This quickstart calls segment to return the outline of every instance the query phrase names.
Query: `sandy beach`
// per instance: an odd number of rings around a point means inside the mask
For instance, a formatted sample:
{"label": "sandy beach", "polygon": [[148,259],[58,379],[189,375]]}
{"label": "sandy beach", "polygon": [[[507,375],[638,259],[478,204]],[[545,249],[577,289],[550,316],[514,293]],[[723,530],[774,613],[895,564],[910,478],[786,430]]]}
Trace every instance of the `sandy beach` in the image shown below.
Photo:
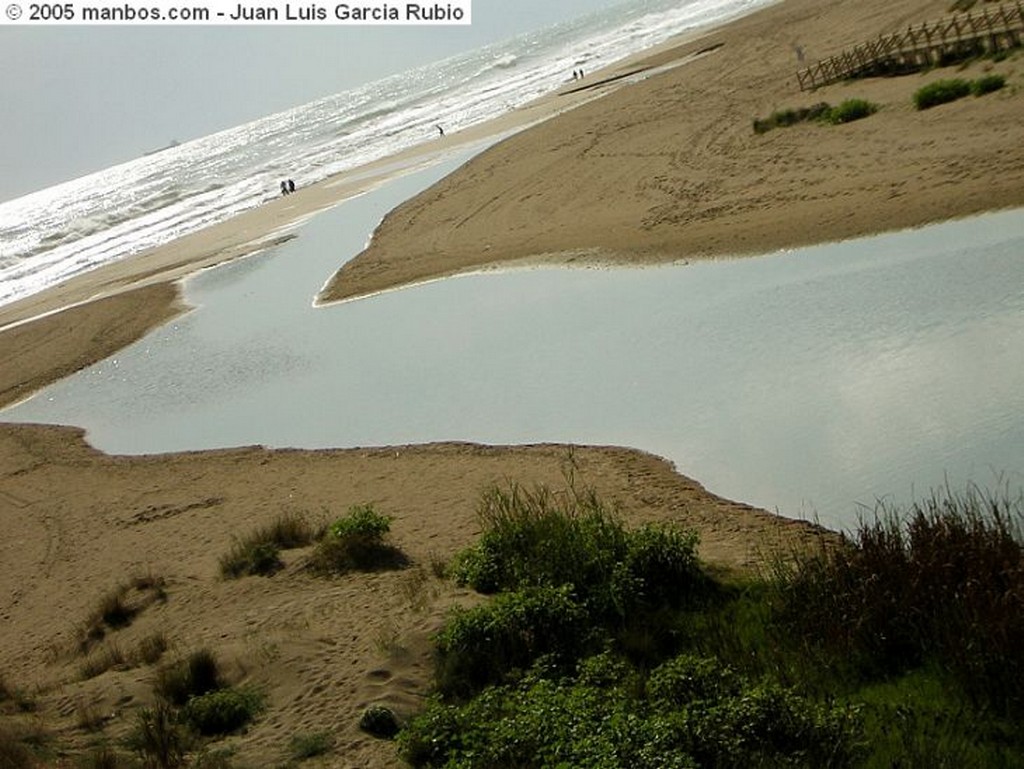
{"label": "sandy beach", "polygon": [[[807,64],[888,31],[943,16],[947,4],[918,0],[787,0],[712,32],[637,57],[506,118],[389,160],[353,179],[329,179],[204,231],[74,279],[63,286],[0,309],[0,405],[14,403],[47,384],[107,356],[186,310],[177,282],[195,271],[296,237],[295,224],[394,173],[394,165],[414,167],[441,153],[522,128],[385,218],[368,249],[339,270],[319,300],[338,301],[469,270],[542,261],[644,263],[742,255],[896,229],[1024,204],[1024,146],[1020,143],[1021,57],[967,66],[965,78],[992,71],[1007,75],[1008,89],[918,113],[910,97],[922,84],[954,74],[951,70],[841,84],[802,94],[796,81],[800,50]],[[259,685],[268,695],[268,711],[250,731],[227,740],[245,766],[280,766],[292,735],[328,730],[337,746],[323,767],[397,766],[394,747],[358,730],[359,713],[376,702],[410,714],[429,690],[430,638],[451,606],[475,599],[434,575],[431,566],[470,544],[478,530],[475,512],[484,489],[511,481],[561,488],[571,456],[579,483],[591,485],[631,523],[666,520],[698,531],[701,557],[716,569],[754,570],[770,552],[812,545],[827,532],[714,496],[656,456],[617,447],[431,445],[308,451],[249,448],[143,457],[112,457],[93,450],[76,428],[0,424],[0,559],[0,683],[31,696],[36,709],[26,717],[0,701],[0,720],[34,718],[71,757],[103,736],[113,741],[128,733],[136,710],[152,702],[153,667],[123,664],[84,681],[74,638],[103,595],[141,574],[166,580],[167,601],[150,606],[107,642],[127,651],[158,630],[170,641],[168,660],[206,646],[225,662],[235,680]],[[391,516],[394,543],[411,559],[408,569],[324,580],[302,568],[307,551],[289,551],[284,570],[271,578],[220,579],[217,560],[238,539],[286,512],[323,523],[364,502]],[[751,122],[778,109],[869,98],[882,108],[869,119],[842,126],[800,125],[757,136]]]}

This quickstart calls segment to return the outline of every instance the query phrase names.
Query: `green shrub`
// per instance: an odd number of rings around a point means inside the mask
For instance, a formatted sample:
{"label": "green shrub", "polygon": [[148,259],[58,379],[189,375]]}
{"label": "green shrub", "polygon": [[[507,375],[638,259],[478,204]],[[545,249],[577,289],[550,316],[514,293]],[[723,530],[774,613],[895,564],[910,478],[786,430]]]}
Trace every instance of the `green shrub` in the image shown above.
{"label": "green shrub", "polygon": [[[618,666],[625,676],[618,680],[604,678],[600,685],[564,676],[552,678],[535,669],[515,684],[489,688],[468,703],[451,705],[434,698],[399,736],[401,754],[415,766],[493,767],[498,766],[576,766],[599,767],[793,766],[820,767],[849,765],[855,753],[859,727],[856,713],[845,708],[819,705],[783,687],[753,684],[719,669],[715,660],[692,659],[671,664],[672,672],[655,671],[652,676],[664,691],[671,693],[673,684],[685,679],[684,671],[695,671],[708,685],[702,698],[671,696],[648,697],[633,690],[627,666]],[[607,673],[617,668],[606,660],[599,667]]]}
{"label": "green shrub", "polygon": [[214,690],[191,698],[181,711],[181,719],[199,734],[205,736],[222,735],[234,732],[249,724],[263,709],[264,698],[259,692],[251,688]]}
{"label": "green shrub", "polygon": [[675,606],[704,594],[710,584],[701,572],[696,556],[697,536],[667,527],[645,527],[630,533],[592,491],[580,493],[573,489],[558,496],[543,486],[531,492],[514,485],[507,492],[495,487],[484,494],[479,513],[484,530],[478,544],[457,556],[451,570],[456,580],[486,594],[525,587],[571,585],[574,595],[596,619],[622,621],[634,610],[658,608],[663,605]]}
{"label": "green shrub", "polygon": [[436,639],[438,688],[443,692],[456,697],[469,696],[488,685],[505,680],[513,671],[526,669],[544,654],[561,663],[573,661],[584,652],[588,639],[587,616],[582,606],[574,600],[570,586],[559,587],[534,587],[499,595],[490,603],[466,610],[456,610]]}
{"label": "green shrub", "polygon": [[407,560],[401,552],[386,541],[392,519],[377,512],[371,504],[351,507],[348,514],[330,525],[311,557],[311,568],[321,573],[342,573],[353,570],[366,571],[399,568],[407,564]]}
{"label": "green shrub", "polygon": [[791,126],[803,122],[809,122],[822,119],[827,117],[831,109],[829,104],[822,102],[809,107],[796,109],[789,108],[773,112],[768,118],[762,119],[755,118],[753,122],[753,130],[759,135],[775,128]]}
{"label": "green shrub", "polygon": [[222,676],[215,656],[208,649],[200,649],[190,654],[187,658],[177,661],[158,670],[154,688],[157,694],[171,704],[180,707],[184,705],[193,697],[200,696],[223,687]]}
{"label": "green shrub", "polygon": [[968,95],[971,91],[971,86],[968,81],[961,79],[948,79],[937,81],[921,88],[914,94],[914,102],[917,109],[922,110],[959,99]]}
{"label": "green shrub", "polygon": [[989,74],[971,82],[971,93],[977,97],[1002,89],[1006,83],[1005,76],[997,74]]}
{"label": "green shrub", "polygon": [[878,109],[877,105],[863,99],[851,99],[843,102],[828,113],[828,122],[835,124],[842,124],[858,120],[869,116],[875,113]]}

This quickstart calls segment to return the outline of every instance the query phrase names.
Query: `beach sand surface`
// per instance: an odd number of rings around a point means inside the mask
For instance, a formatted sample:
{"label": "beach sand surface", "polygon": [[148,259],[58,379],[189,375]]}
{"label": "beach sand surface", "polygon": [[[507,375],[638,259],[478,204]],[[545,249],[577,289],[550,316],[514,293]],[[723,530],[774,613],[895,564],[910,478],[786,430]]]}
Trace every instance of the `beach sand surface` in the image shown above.
{"label": "beach sand surface", "polygon": [[[169,644],[165,662],[204,648],[213,651],[235,684],[259,686],[267,695],[267,712],[245,735],[227,740],[245,766],[281,766],[293,736],[328,731],[338,744],[329,766],[384,767],[398,764],[393,745],[363,734],[356,725],[365,707],[382,703],[407,718],[428,693],[431,673],[430,639],[452,607],[480,600],[435,575],[436,569],[479,534],[478,503],[485,489],[515,482],[557,490],[591,487],[630,524],[667,520],[702,534],[701,555],[719,568],[749,570],[768,553],[832,540],[825,531],[713,496],[656,457],[628,449],[542,445],[508,448],[455,444],[321,451],[266,450],[260,447],[148,457],[109,457],[87,446],[79,429],[8,424],[0,433],[0,497],[5,535],[0,544],[0,619],[4,628],[0,667],[6,686],[24,689],[37,703],[36,717],[51,726],[66,751],[83,749],[101,734],[116,741],[130,730],[136,710],[153,703],[154,667],[127,662],[82,681],[82,668],[118,651],[130,660],[145,638],[159,633]],[[285,552],[286,569],[272,576],[222,580],[218,562],[238,540],[287,513],[317,524],[328,523],[354,505],[369,504],[392,519],[391,542],[410,560],[407,568],[325,579],[308,571],[309,548]],[[166,600],[151,602],[131,591],[128,599],[143,607],[129,627],[113,631],[83,654],[80,646],[83,630],[105,596],[140,577],[165,581]]]}
{"label": "beach sand surface", "polygon": [[[618,506],[626,522],[671,521],[699,531],[701,557],[718,569],[755,569],[767,553],[817,545],[821,530],[715,497],[657,457],[621,448],[536,446],[504,448],[460,444],[319,451],[266,450],[258,447],[146,457],[109,457],[89,447],[79,429],[0,424],[0,623],[0,678],[36,701],[36,712],[18,715],[10,702],[0,703],[4,723],[29,719],[54,732],[56,744],[73,753],[103,737],[114,740],[128,732],[139,708],[152,702],[153,666],[125,664],[82,681],[81,629],[104,595],[142,574],[166,580],[166,601],[143,602],[132,626],[109,634],[88,660],[119,648],[128,658],[146,636],[159,631],[170,643],[167,660],[208,647],[226,664],[234,681],[259,685],[268,695],[268,710],[248,734],[228,740],[246,766],[280,765],[292,736],[327,730],[337,739],[327,766],[380,767],[397,765],[393,745],[367,737],[355,726],[363,707],[380,702],[411,713],[429,690],[429,639],[451,606],[479,600],[434,576],[434,566],[474,540],[479,495],[493,483],[561,486],[571,453],[576,478]],[[796,86],[797,50],[810,62],[889,31],[944,15],[944,4],[919,0],[787,0],[709,34],[650,52],[646,60],[591,75],[593,88],[560,95],[466,136],[453,135],[396,161],[414,166],[432,154],[530,124],[575,103],[576,108],[506,139],[386,218],[369,249],[339,271],[323,298],[330,302],[472,269],[545,260],[638,263],[751,253],[920,224],[1024,203],[1024,149],[1020,140],[1020,58],[969,65],[964,77],[991,70],[1007,74],[1009,89],[918,114],[909,103],[918,86],[957,70],[844,84],[801,95]],[[395,172],[390,160],[359,179],[330,179],[207,230],[91,273],[0,311],[0,403],[14,403],[42,385],[108,355],[185,309],[175,283],[191,272],[295,237],[294,224]],[[411,560],[408,569],[321,580],[302,567],[309,551],[288,551],[285,570],[270,578],[220,579],[217,561],[236,541],[287,512],[326,522],[365,502],[394,517],[393,540]],[[779,109],[855,97],[871,99],[883,108],[869,119],[843,126],[802,125],[755,136],[750,121]],[[620,76],[638,69],[651,75],[636,82]]]}

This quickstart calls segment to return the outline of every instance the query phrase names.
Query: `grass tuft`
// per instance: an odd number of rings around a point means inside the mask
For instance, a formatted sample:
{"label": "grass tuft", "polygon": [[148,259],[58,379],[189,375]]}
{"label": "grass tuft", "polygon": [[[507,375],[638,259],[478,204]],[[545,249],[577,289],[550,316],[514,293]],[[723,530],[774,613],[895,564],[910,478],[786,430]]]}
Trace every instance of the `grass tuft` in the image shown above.
{"label": "grass tuft", "polygon": [[221,688],[223,684],[223,676],[215,656],[207,649],[198,649],[185,658],[158,669],[154,687],[155,693],[164,700],[174,706],[180,707],[185,705],[190,699]]}
{"label": "grass tuft", "polygon": [[292,760],[301,761],[328,754],[334,749],[335,739],[328,731],[317,732],[294,735],[289,742],[289,753]]}
{"label": "grass tuft", "polygon": [[290,513],[280,516],[266,526],[259,529],[243,539],[235,541],[230,551],[221,558],[219,564],[222,577],[226,579],[233,579],[249,575],[268,576],[274,574],[283,566],[280,556],[280,551],[307,546],[314,540],[315,534],[312,527],[304,517]]}

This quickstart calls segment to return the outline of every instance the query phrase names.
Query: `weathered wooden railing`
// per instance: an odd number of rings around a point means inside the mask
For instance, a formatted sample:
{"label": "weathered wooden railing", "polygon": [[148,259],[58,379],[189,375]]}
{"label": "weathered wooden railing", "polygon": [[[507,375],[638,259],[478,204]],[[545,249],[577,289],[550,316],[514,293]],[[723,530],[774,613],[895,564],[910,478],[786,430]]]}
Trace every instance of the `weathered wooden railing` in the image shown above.
{"label": "weathered wooden railing", "polygon": [[1020,46],[1024,35],[1024,5],[1019,2],[977,12],[964,13],[910,27],[905,31],[883,36],[820,62],[797,73],[800,89],[804,91],[848,79],[913,71],[970,56],[996,52]]}

